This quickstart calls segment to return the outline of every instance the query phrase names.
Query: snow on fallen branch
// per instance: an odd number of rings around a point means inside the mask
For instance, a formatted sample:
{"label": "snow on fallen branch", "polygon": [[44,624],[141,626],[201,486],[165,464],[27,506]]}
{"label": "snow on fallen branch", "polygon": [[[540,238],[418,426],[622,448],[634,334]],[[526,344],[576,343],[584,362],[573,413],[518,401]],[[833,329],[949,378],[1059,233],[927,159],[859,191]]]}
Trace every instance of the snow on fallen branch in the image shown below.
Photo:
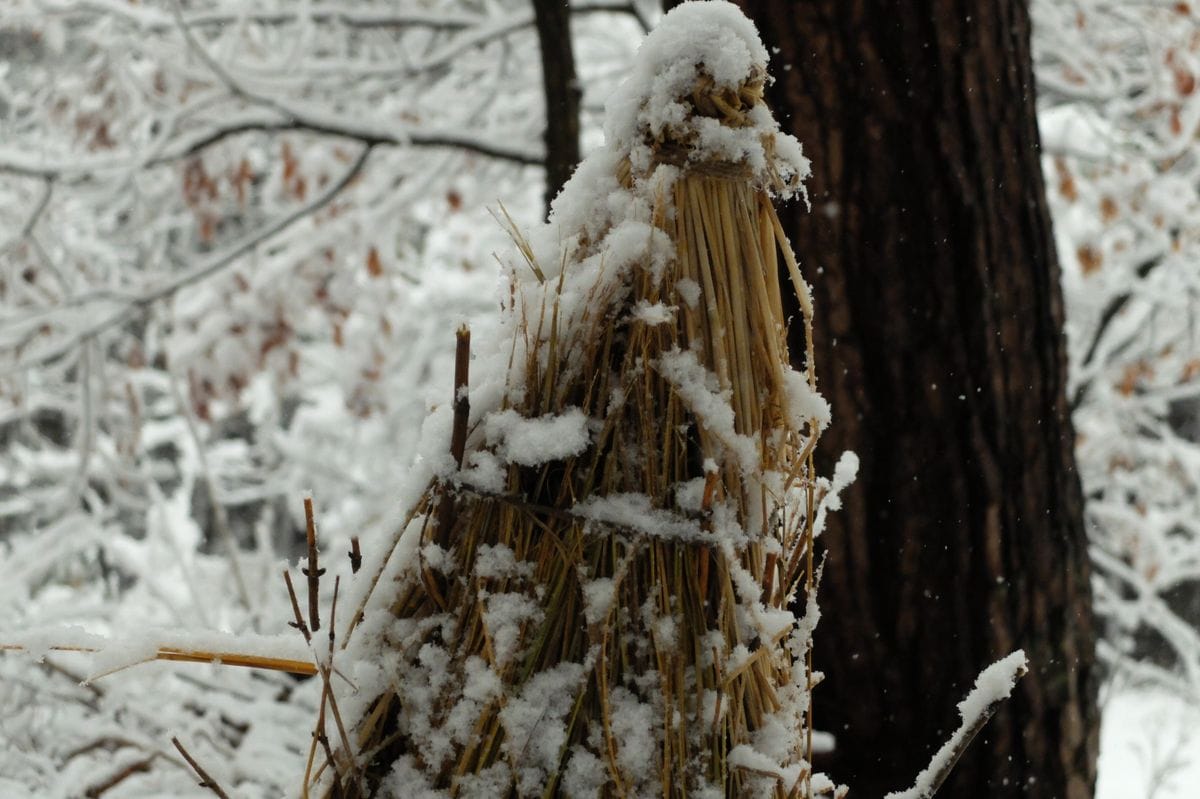
{"label": "snow on fallen branch", "polygon": [[1018,650],[987,667],[977,678],[973,689],[958,706],[962,723],[949,739],[935,754],[927,767],[918,774],[913,786],[907,790],[888,793],[884,799],[929,799],[935,795],[974,738],[992,717],[1002,702],[1008,699],[1015,684],[1028,670],[1028,662],[1024,650]]}

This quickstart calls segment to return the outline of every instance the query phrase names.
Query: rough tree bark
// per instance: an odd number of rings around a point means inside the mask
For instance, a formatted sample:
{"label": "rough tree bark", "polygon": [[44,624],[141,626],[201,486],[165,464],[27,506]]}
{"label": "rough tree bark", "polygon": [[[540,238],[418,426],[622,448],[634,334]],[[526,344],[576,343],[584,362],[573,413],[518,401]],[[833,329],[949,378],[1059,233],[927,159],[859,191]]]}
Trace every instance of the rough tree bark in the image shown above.
{"label": "rough tree bark", "polygon": [[545,208],[548,215],[550,203],[570,176],[580,159],[579,132],[579,118],[581,94],[577,83],[570,30],[570,10],[565,0],[533,0],[536,27],[541,54],[544,96],[546,101],[546,181]]}
{"label": "rough tree bark", "polygon": [[815,285],[822,389],[835,410],[834,424],[821,443],[825,454],[852,448],[861,458],[860,478],[824,538],[828,554],[820,596],[825,616],[817,637],[817,661],[827,680],[817,691],[817,719],[839,735],[838,753],[828,768],[862,797],[873,797],[908,784],[934,748],[956,725],[955,705],[982,667],[1019,646],[1027,650],[1032,670],[956,769],[943,796],[1083,798],[1092,795],[1097,743],[1096,670],[1081,493],[1073,462],[1074,435],[1065,398],[1065,359],[1059,279],[1039,162],[1027,8],[1023,0],[907,0],[883,6],[843,0],[741,0],[774,51],[771,106],[785,116],[813,162],[812,211],[788,210],[789,234]]}

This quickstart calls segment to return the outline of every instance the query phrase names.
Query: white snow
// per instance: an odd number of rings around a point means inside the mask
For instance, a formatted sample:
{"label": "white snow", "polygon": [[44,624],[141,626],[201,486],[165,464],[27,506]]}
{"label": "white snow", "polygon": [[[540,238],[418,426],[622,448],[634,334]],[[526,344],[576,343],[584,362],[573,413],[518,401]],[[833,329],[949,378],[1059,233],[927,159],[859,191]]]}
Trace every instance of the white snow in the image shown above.
{"label": "white snow", "polygon": [[736,433],[734,410],[730,403],[731,391],[721,390],[716,376],[701,364],[695,353],[676,349],[660,357],[657,367],[660,374],[671,384],[686,406],[697,418],[702,426],[707,430],[736,457],[743,473],[749,474],[757,470],[760,462],[758,449],[753,439]]}
{"label": "white snow", "polygon": [[790,790],[802,777],[803,764],[797,763],[787,767],[782,767],[766,755],[746,744],[740,744],[730,751],[728,758],[731,766],[760,774],[771,775],[780,781],[784,787]]}
{"label": "white snow", "polygon": [[675,285],[675,289],[677,293],[684,301],[690,309],[694,310],[698,308],[701,294],[701,290],[699,284],[694,280],[690,278],[681,278],[676,281]]}
{"label": "white snow", "polygon": [[525,466],[532,466],[581,454],[587,447],[590,440],[587,426],[588,418],[580,409],[575,408],[557,414],[530,419],[511,409],[489,415],[485,423],[488,440],[495,443],[499,454],[508,461]]}
{"label": "white snow", "polygon": [[579,517],[596,522],[634,531],[658,538],[682,541],[699,541],[706,536],[698,524],[669,510],[653,507],[648,497],[639,493],[624,493],[600,497],[591,497],[576,504],[572,511]]}
{"label": "white snow", "polygon": [[545,613],[536,600],[522,593],[507,592],[488,596],[482,618],[490,636],[497,666],[502,667],[508,664],[517,653],[522,630],[526,625],[539,622]]}
{"label": "white snow", "polygon": [[562,776],[563,793],[571,799],[601,799],[604,789],[610,784],[607,766],[597,757],[581,747],[577,746],[572,748],[566,768]]}
{"label": "white snow", "polygon": [[506,480],[506,472],[503,462],[492,453],[485,450],[477,450],[466,454],[463,468],[456,477],[459,482],[488,493],[499,494],[505,490]]}
{"label": "white snow", "polygon": [[697,477],[676,485],[676,503],[683,512],[695,513],[701,511],[703,502],[703,496],[706,480],[702,477]]}
{"label": "white snow", "polygon": [[788,418],[794,430],[801,430],[809,420],[815,420],[817,431],[823,431],[831,422],[831,410],[829,404],[809,383],[807,376],[789,367],[785,372],[785,388],[789,403]]}
{"label": "white snow", "polygon": [[[657,781],[657,771],[655,767],[655,756],[659,747],[658,738],[661,733],[661,714],[650,704],[641,701],[628,689],[617,687],[612,690],[608,700],[612,709],[611,720],[613,736],[617,743],[617,761],[626,780],[632,780],[635,784],[652,785]],[[638,791],[638,795],[647,795]]]}
{"label": "white snow", "polygon": [[824,529],[830,512],[836,512],[842,508],[841,493],[856,479],[860,463],[858,456],[853,451],[845,450],[836,463],[832,479],[818,478],[818,485],[824,488],[825,492],[814,519],[814,536],[820,535]]}
{"label": "white snow", "polygon": [[540,795],[547,777],[557,769],[560,751],[566,743],[566,721],[586,673],[583,664],[562,663],[554,667],[534,674],[522,688],[520,694],[509,698],[499,716],[506,732],[504,747],[517,773],[520,795]]}
{"label": "white snow", "polygon": [[517,578],[527,578],[532,576],[534,564],[527,561],[518,561],[513,550],[508,546],[501,544],[491,545],[484,543],[478,546],[474,568],[476,576],[484,579]]}
{"label": "white snow", "polygon": [[597,578],[581,583],[581,587],[584,601],[584,617],[590,626],[602,621],[609,613],[615,600],[616,584],[613,578]]}
{"label": "white snow", "polygon": [[648,326],[668,324],[674,321],[676,309],[661,302],[652,304],[645,300],[641,300],[634,307],[631,313],[632,318]]}
{"label": "white snow", "polygon": [[1115,685],[1102,703],[1102,722],[1096,799],[1194,799],[1200,780],[1200,705],[1158,688],[1138,688]]}

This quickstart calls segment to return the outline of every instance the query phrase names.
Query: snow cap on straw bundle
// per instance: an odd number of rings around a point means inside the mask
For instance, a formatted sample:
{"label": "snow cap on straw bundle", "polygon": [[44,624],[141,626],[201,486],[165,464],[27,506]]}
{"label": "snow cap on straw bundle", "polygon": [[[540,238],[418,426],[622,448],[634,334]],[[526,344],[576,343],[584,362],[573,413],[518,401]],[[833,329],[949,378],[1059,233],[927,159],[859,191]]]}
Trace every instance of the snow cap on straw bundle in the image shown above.
{"label": "snow cap on straw bundle", "polygon": [[[783,133],[761,99],[767,76],[768,56],[754,25],[733,3],[719,2],[685,2],[672,10],[642,43],[628,77],[605,103],[605,145],[585,159],[552,206],[551,221],[532,242],[542,259],[551,265],[563,262],[558,247],[581,233],[588,242],[599,242],[599,233],[623,221],[650,221],[647,207],[632,205],[636,199],[653,202],[657,182],[670,183],[678,173],[660,166],[693,164],[734,170],[759,183],[767,183],[776,196],[785,200],[798,192],[806,198],[801,181],[809,174],[809,164],[795,138]],[[617,187],[621,161],[637,179],[633,186]]]}
{"label": "snow cap on straw bundle", "polygon": [[[803,373],[790,367],[781,304],[780,263],[790,272],[810,331],[811,304],[770,199],[798,191],[808,167],[795,140],[781,134],[762,100],[767,57],[752,24],[727,2],[680,5],[645,40],[631,76],[608,104],[607,144],[584,161],[554,204],[551,220],[518,243],[503,299],[503,335],[476,355],[465,403],[435,411],[427,424],[418,465],[419,494],[356,603],[346,661],[359,693],[342,700],[354,744],[314,772],[341,796],[389,791],[406,796],[613,796],[782,797],[833,793],[833,784],[810,768],[811,635],[817,621],[811,547],[826,505],[853,471],[840,468],[832,484],[812,474],[812,450],[830,411],[817,392],[809,345]],[[798,622],[786,608],[802,592],[808,612]]]}
{"label": "snow cap on straw bundle", "polygon": [[768,57],[754,25],[733,4],[718,2],[702,6],[685,3],[672,12],[671,19],[652,32],[639,52],[629,77],[606,103],[605,133],[609,148],[628,155],[636,172],[652,171],[660,144],[670,141],[684,147],[688,163],[720,162],[740,166],[756,177],[773,175],[779,179],[773,188],[787,198],[809,172],[809,164],[795,138],[781,133],[768,108],[762,103]]}

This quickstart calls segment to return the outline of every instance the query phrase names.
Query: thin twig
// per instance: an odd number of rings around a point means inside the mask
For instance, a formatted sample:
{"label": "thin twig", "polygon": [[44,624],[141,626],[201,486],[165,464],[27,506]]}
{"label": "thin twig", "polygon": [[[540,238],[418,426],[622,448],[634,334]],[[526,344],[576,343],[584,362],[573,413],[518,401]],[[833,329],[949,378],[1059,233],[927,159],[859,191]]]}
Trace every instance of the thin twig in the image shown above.
{"label": "thin twig", "polygon": [[167,375],[173,397],[195,447],[199,468],[212,508],[215,525],[218,535],[225,548],[240,603],[248,610],[253,610],[247,585],[241,568],[236,540],[228,522],[226,511],[218,494],[216,483],[208,463],[204,444],[188,404],[179,385],[178,377],[173,369],[167,368]]}
{"label": "thin twig", "polygon": [[[1023,652],[1017,652],[989,666],[977,680],[975,687],[959,706],[961,714],[967,712],[964,708],[973,707],[977,694],[982,690],[991,693],[985,706],[977,710],[972,718],[964,717],[961,725],[934,755],[930,765],[917,776],[914,786],[906,791],[890,793],[884,799],[932,799],[945,782],[973,740],[1009,697],[1014,686],[1028,671],[1028,665]],[[1010,680],[1007,690],[996,692],[992,682],[1001,676]],[[987,687],[980,686],[987,682]]]}
{"label": "thin twig", "polygon": [[[387,2],[348,9],[338,2],[316,2],[297,10],[235,7],[234,12],[221,8],[191,11],[183,17],[188,27],[223,26],[246,22],[267,26],[278,26],[298,23],[303,20],[327,24],[336,23],[349,28],[372,30],[383,28],[420,28],[434,31],[455,32],[482,27],[493,20],[480,14],[460,12],[446,9],[426,12],[396,8],[394,3]],[[81,2],[44,9],[40,13],[49,16],[72,18],[89,13],[126,26],[141,33],[160,33],[178,27],[175,19],[147,5]],[[645,19],[635,4],[616,0],[586,0],[571,6],[571,13],[583,15],[600,12],[626,13]],[[648,20],[642,25],[648,31]]]}
{"label": "thin twig", "polygon": [[154,761],[158,756],[158,752],[146,757],[135,761],[118,770],[103,780],[85,789],[84,796],[90,799],[96,799],[133,775],[150,771]]}
{"label": "thin twig", "polygon": [[[1133,290],[1114,295],[1106,305],[1100,315],[1091,341],[1082,360],[1082,370],[1086,370],[1092,364],[1111,325],[1134,296]],[[1081,404],[1094,379],[1093,377],[1088,377],[1077,386],[1070,399],[1069,407],[1072,411],[1076,410]],[[1138,265],[1135,270],[1137,281],[1145,280],[1155,268],[1163,263],[1164,258],[1152,258]],[[1138,284],[1136,282],[1132,285],[1136,288]]]}
{"label": "thin twig", "polygon": [[[335,641],[334,623],[331,619],[329,634],[329,663],[323,664],[318,660],[318,665],[323,683],[323,703],[327,699],[329,708],[332,712],[342,748],[345,753],[354,777],[357,781],[361,781],[361,773],[355,758],[354,752],[333,691],[330,676],[333,670],[333,652]],[[331,610],[331,618],[336,612],[336,606],[340,585],[340,576],[335,581],[334,598]]]}
{"label": "thin twig", "polygon": [[[86,677],[75,672],[65,667],[46,656],[41,662],[42,666],[49,671],[59,674],[69,680],[74,684],[88,690],[96,700],[102,699],[105,693],[103,689],[87,681]],[[5,651],[7,647],[0,645],[0,651]]]}
{"label": "thin twig", "polygon": [[[327,763],[333,767],[335,783],[340,784],[340,776],[336,765],[336,761],[325,730],[327,706],[334,701],[331,684],[322,670],[322,692],[317,721],[312,733],[312,740],[307,758],[303,785],[304,785],[305,796],[312,781],[312,772],[318,743],[325,752]],[[335,585],[330,624],[328,633],[329,641],[328,665],[332,668],[335,636],[336,608],[340,585],[340,576],[335,579]],[[293,607],[298,613],[298,605]]]}
{"label": "thin twig", "polygon": [[43,177],[44,189],[39,200],[21,228],[10,240],[0,245],[0,256],[5,255],[10,249],[14,248],[30,235],[49,203],[53,193],[54,177]]}
{"label": "thin twig", "polygon": [[334,653],[334,648],[336,635],[335,631],[336,621],[336,612],[337,604],[340,588],[340,575],[335,577],[335,587],[331,606],[330,623],[328,633],[329,644],[328,655],[330,662],[331,667]]}
{"label": "thin twig", "polygon": [[319,605],[319,579],[326,571],[319,567],[316,537],[316,529],[312,497],[308,496],[304,498],[304,506],[306,521],[307,555],[307,567],[300,570],[307,578],[309,621],[311,631],[315,633],[320,630]]}
{"label": "thin twig", "polygon": [[[327,736],[324,730],[324,710],[327,702],[333,713],[347,758],[350,759],[353,771],[357,776],[357,769],[354,763],[354,753],[349,747],[349,742],[341,720],[341,715],[337,706],[337,701],[330,682],[327,676],[323,675],[323,692],[320,723],[319,728],[319,740],[330,763],[334,764],[336,779],[340,784],[341,775],[337,773],[336,764]],[[327,668],[332,670],[336,637],[335,631],[337,602],[340,589],[340,576],[336,576],[334,592],[331,608],[328,638],[329,643]]]}
{"label": "thin twig", "polygon": [[[389,130],[366,127],[355,127],[330,120],[297,117],[289,114],[282,118],[218,125],[202,135],[151,160],[147,165],[155,166],[173,162],[199,154],[209,147],[233,136],[251,132],[266,133],[300,132],[322,135],[357,141],[367,146],[378,146],[456,149],[524,166],[542,166],[545,160],[543,151],[537,147],[509,145],[481,138],[468,132],[433,128],[413,128],[395,127]],[[272,109],[277,114],[285,113]]]}
{"label": "thin twig", "polygon": [[543,149],[535,146],[502,144],[503,132],[486,139],[470,132],[438,128],[372,127],[316,118],[298,118],[273,109],[264,109],[261,117],[218,124],[189,134],[164,147],[160,154],[140,161],[134,153],[127,158],[33,162],[20,153],[0,147],[0,173],[51,180],[67,180],[72,182],[89,179],[100,173],[124,170],[131,167],[150,168],[172,164],[200,154],[210,147],[232,137],[246,133],[308,133],[357,142],[371,149],[377,146],[454,149],[524,166],[542,166],[545,160]]}
{"label": "thin twig", "polygon": [[289,626],[292,626],[299,630],[305,639],[306,643],[311,644],[311,635],[302,615],[296,593],[290,575],[289,571],[285,569],[283,573],[290,600],[292,605],[295,621],[289,622]]}
{"label": "thin twig", "polygon": [[[246,236],[194,266],[184,270],[181,275],[147,292],[129,300],[125,306],[110,314],[58,345],[19,361],[3,371],[0,376],[56,360],[86,341],[99,335],[111,327],[122,322],[134,311],[145,308],[192,284],[203,280],[224,269],[242,255],[252,250],[260,244],[327,205],[360,174],[372,149],[369,145],[364,147],[355,161],[336,183],[311,202]],[[90,315],[82,312],[76,315],[82,318]]]}
{"label": "thin twig", "polygon": [[[314,2],[294,10],[248,7],[237,4],[205,10],[190,11],[185,17],[186,23],[192,27],[240,24],[246,22],[267,26],[287,25],[306,19],[321,23],[336,23],[346,27],[364,29],[417,27],[443,31],[457,31],[480,24],[479,15],[445,10],[426,12],[397,9],[394,3],[379,3],[358,8],[345,8],[341,2]],[[37,12],[44,15],[74,19],[86,16],[103,17],[107,22],[117,23],[142,34],[159,33],[175,28],[178,23],[170,16],[147,4],[137,4],[80,2],[55,5]]]}
{"label": "thin twig", "polygon": [[173,736],[171,742],[184,758],[194,771],[200,778],[200,787],[207,788],[222,799],[230,799],[229,795],[220,786],[195,760],[185,748],[178,738]]}
{"label": "thin twig", "polygon": [[[173,12],[188,46],[218,79],[235,95],[254,105],[275,111],[291,122],[302,125],[313,132],[336,133],[344,136],[348,131],[344,124],[320,114],[284,104],[274,95],[263,94],[252,90],[234,76],[208,52],[196,38],[183,18],[180,2],[176,0],[173,6]],[[447,144],[456,139],[467,144],[473,144],[476,151],[489,150],[488,155],[501,155],[503,148],[472,140],[459,134],[444,134]],[[543,159],[527,154],[514,152],[502,157],[524,163],[540,164]],[[401,133],[395,143],[404,144],[407,137]],[[453,52],[441,57],[448,62],[457,53]],[[427,68],[436,68],[439,64],[435,61]],[[468,40],[468,47],[479,43]],[[376,144],[383,142],[376,140],[365,143]],[[376,131],[375,136],[382,135]]]}
{"label": "thin twig", "polygon": [[470,338],[470,328],[464,324],[456,332],[456,342],[453,409],[454,413],[451,446],[451,452],[457,465],[461,470],[465,452],[470,405],[468,392],[469,382]]}

